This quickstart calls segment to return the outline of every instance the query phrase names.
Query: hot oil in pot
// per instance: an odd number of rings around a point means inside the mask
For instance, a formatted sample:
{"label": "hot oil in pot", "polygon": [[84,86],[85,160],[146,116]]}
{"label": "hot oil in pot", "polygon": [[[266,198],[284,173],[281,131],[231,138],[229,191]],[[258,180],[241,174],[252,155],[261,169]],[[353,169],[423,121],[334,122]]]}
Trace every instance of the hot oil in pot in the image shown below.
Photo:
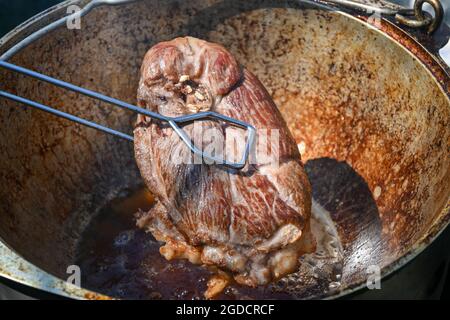
{"label": "hot oil in pot", "polygon": [[139,210],[149,210],[153,203],[153,196],[144,188],[131,193],[126,197],[114,200],[101,210],[85,231],[78,248],[77,263],[80,267],[82,272],[82,286],[114,297],[129,299],[193,299],[202,297],[202,293],[206,288],[206,282],[209,272],[200,268],[195,268],[186,261],[178,261],[168,262],[159,253],[160,244],[149,234],[136,227],[134,215]]}
{"label": "hot oil in pot", "polygon": [[[203,293],[206,289],[207,280],[212,273],[204,267],[194,265],[184,260],[167,261],[159,253],[160,244],[151,235],[136,227],[134,216],[138,209],[149,210],[153,203],[153,196],[144,188],[131,193],[126,197],[115,200],[102,209],[85,231],[78,248],[77,263],[82,271],[82,287],[115,297],[129,299],[203,299]],[[236,285],[229,286],[218,298],[223,299],[281,299],[304,298],[311,296],[319,296],[339,285],[340,273],[342,269],[342,248],[336,230],[328,212],[313,201],[311,228],[317,242],[317,249],[315,253],[305,255],[301,257],[302,262],[299,271],[288,276],[271,285],[252,288]]]}

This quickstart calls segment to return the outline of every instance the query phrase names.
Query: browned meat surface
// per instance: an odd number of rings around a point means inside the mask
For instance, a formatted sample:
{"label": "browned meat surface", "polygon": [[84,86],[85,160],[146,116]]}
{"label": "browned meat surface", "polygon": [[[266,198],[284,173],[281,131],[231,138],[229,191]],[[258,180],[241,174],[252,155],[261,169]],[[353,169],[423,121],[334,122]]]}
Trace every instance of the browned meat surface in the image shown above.
{"label": "browned meat surface", "polygon": [[[240,66],[229,52],[219,45],[189,37],[159,43],[147,52],[142,65],[138,96],[138,106],[169,116],[177,116],[210,110],[250,123],[258,130],[262,129],[279,130],[279,138],[275,143],[269,142],[273,155],[279,156],[279,166],[267,162],[247,165],[242,171],[236,171],[217,165],[179,163],[179,159],[190,156],[190,152],[171,128],[164,124],[139,115],[135,131],[135,156],[146,185],[155,195],[156,203],[152,210],[138,214],[138,226],[150,231],[156,239],[164,243],[159,252],[167,259],[185,258],[196,264],[203,264],[217,270],[218,276],[211,280],[205,296],[212,297],[223,289],[231,279],[248,286],[264,285],[297,269],[299,255],[312,250],[314,245],[310,235],[309,224],[311,201],[310,186],[303,168],[297,147],[280,114],[264,87],[252,73]],[[202,128],[211,128],[223,131],[228,130],[215,121],[201,122]],[[188,124],[183,129],[195,138],[194,124]]]}

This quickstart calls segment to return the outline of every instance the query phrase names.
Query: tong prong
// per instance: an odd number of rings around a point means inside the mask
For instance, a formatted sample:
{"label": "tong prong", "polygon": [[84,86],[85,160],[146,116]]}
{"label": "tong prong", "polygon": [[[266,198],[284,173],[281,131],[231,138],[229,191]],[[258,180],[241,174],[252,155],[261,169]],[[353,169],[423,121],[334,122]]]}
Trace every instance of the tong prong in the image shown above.
{"label": "tong prong", "polygon": [[[173,118],[169,123],[173,129],[174,129],[184,142],[191,149],[193,153],[216,163],[221,164],[236,169],[242,169],[246,163],[255,140],[256,129],[252,126],[244,122],[218,113],[211,111],[201,112]],[[182,124],[198,120],[206,120],[208,119],[217,119],[241,128],[246,129],[247,133],[247,140],[243,155],[239,162],[230,162],[225,159],[223,159],[206,154],[196,147],[185,133],[177,124]]]}
{"label": "tong prong", "polygon": [[[217,164],[220,164],[235,169],[240,169],[244,168],[246,164],[255,139],[256,129],[252,126],[235,119],[230,118],[214,112],[203,112],[190,115],[178,117],[168,121],[169,124],[193,153]],[[192,141],[182,128],[177,125],[177,123],[181,124],[198,120],[205,120],[208,119],[217,119],[226,121],[235,125],[246,129],[247,133],[247,140],[243,155],[239,162],[230,162],[225,159],[213,156],[205,153],[196,147]]]}

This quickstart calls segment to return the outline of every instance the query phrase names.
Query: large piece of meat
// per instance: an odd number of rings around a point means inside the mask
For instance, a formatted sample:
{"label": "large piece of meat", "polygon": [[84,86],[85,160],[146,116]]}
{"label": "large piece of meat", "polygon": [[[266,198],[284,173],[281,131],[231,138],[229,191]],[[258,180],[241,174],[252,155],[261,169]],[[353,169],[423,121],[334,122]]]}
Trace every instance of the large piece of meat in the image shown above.
{"label": "large piece of meat", "polygon": [[[150,231],[157,240],[163,242],[160,252],[168,260],[179,258],[187,259],[193,263],[206,265],[217,271],[218,276],[210,280],[206,296],[211,297],[218,293],[232,279],[241,284],[253,286],[266,284],[296,270],[299,256],[313,249],[309,226],[311,202],[310,186],[302,165],[297,147],[281,115],[263,86],[253,74],[239,65],[230,53],[220,45],[189,37],[158,43],[147,52],[142,65],[138,96],[138,106],[169,116],[177,116],[210,110],[250,123],[257,129],[278,131],[279,139],[269,143],[273,155],[268,158],[279,157],[278,165],[271,161],[248,165],[241,171],[229,169],[219,165],[197,164],[186,164],[181,159],[190,157],[191,153],[172,129],[165,124],[140,115],[134,132],[135,142],[135,156],[142,176],[147,186],[155,195],[156,203],[151,210],[138,215],[138,226]],[[226,129],[218,122],[209,121],[200,123],[201,128],[213,128],[222,132]],[[195,124],[189,124],[183,130],[196,137]]]}

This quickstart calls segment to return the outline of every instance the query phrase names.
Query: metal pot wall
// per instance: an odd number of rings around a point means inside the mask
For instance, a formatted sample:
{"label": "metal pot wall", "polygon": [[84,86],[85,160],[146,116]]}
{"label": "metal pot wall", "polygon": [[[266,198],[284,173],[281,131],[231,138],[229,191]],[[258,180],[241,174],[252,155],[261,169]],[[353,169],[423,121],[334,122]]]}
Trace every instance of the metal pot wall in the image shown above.
{"label": "metal pot wall", "polygon": [[[335,297],[344,296],[365,285],[369,266],[380,266],[383,278],[403,266],[429,245],[448,224],[450,217],[450,93],[449,68],[434,54],[450,32],[443,25],[432,38],[421,31],[404,32],[390,19],[383,19],[377,24],[360,12],[329,11],[324,8],[287,1],[226,1],[210,0],[161,2],[149,0],[122,6],[95,9],[81,20],[81,30],[59,28],[22,50],[11,59],[13,63],[134,103],[140,64],[147,49],[157,42],[184,35],[192,35],[223,44],[248,68],[258,76],[275,100],[299,145],[312,186],[314,199],[332,214],[344,248],[344,262],[339,288],[321,288],[304,293],[300,298]],[[78,244],[86,227],[107,202],[142,184],[133,157],[132,144],[33,110],[19,108],[12,102],[0,99],[0,276],[39,289],[74,298],[101,298],[99,293],[65,284],[67,266],[74,264]],[[135,116],[93,100],[70,93],[37,81],[0,70],[0,83],[8,91],[130,133]],[[68,1],[33,18],[0,40],[0,51],[4,51],[30,33],[65,15],[69,4],[82,4],[87,1]]]}

